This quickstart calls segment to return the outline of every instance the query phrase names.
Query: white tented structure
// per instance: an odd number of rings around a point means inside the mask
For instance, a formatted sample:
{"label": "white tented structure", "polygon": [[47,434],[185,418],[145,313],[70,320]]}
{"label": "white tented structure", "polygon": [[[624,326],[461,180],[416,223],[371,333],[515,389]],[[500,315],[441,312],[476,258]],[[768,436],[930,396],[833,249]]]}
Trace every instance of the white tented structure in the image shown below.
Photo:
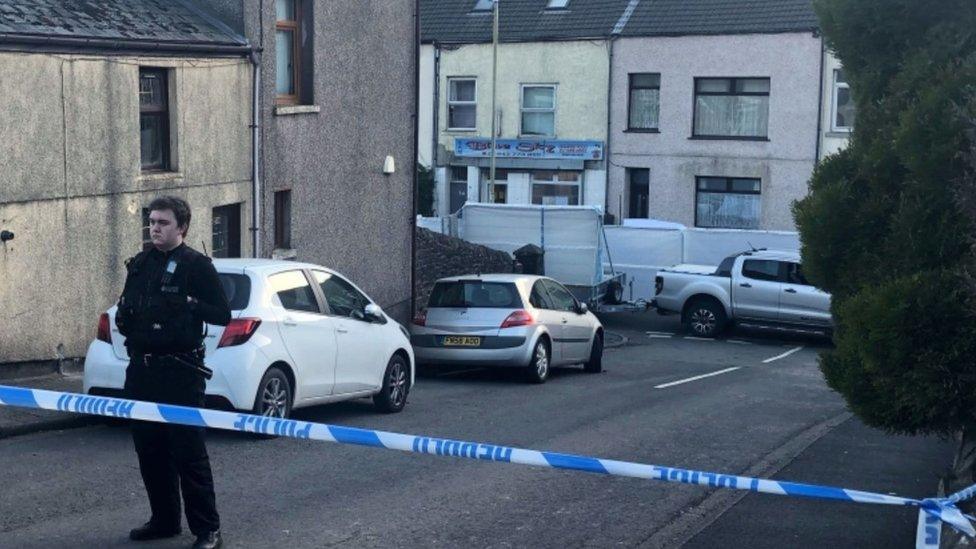
{"label": "white tented structure", "polygon": [[597,286],[604,281],[603,264],[606,260],[602,219],[602,212],[598,207],[578,206],[510,205],[468,203],[464,206],[459,216],[460,237],[470,242],[510,253],[528,244],[534,244],[544,250],[545,274],[569,286]]}

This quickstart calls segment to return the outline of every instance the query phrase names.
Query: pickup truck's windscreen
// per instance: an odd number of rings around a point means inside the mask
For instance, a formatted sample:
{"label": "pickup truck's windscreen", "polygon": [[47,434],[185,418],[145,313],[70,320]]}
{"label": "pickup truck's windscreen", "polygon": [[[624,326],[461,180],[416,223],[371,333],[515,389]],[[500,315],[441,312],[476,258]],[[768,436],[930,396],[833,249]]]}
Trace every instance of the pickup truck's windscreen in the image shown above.
{"label": "pickup truck's windscreen", "polygon": [[491,308],[523,308],[522,301],[514,284],[510,283],[483,282],[478,281],[456,281],[435,284],[430,297],[428,307]]}

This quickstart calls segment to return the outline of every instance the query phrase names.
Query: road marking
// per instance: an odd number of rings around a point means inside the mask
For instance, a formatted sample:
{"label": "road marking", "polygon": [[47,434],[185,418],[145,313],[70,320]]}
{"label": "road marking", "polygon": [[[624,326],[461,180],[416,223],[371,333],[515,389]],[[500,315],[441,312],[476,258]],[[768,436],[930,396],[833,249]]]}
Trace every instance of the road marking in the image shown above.
{"label": "road marking", "polygon": [[683,339],[697,341],[716,341],[715,339],[711,338],[707,338],[691,336],[687,336]]}
{"label": "road marking", "polygon": [[655,386],[654,389],[662,389],[710,377],[734,371],[740,369],[740,367],[732,367],[729,368],[701,375]]}
{"label": "road marking", "polygon": [[667,332],[652,331],[648,331],[645,333],[649,336],[657,335],[662,336],[667,336],[669,337],[675,334]]}
{"label": "road marking", "polygon": [[670,339],[674,337],[674,335],[660,334],[652,334],[650,333],[646,335],[649,338]]}
{"label": "road marking", "polygon": [[803,346],[799,346],[788,351],[782,354],[761,361],[765,364],[784,358],[797,352],[804,348]]}
{"label": "road marking", "polygon": [[752,345],[753,343],[748,341],[738,340],[734,340],[730,339],[728,340],[724,340],[730,343],[744,345]]}

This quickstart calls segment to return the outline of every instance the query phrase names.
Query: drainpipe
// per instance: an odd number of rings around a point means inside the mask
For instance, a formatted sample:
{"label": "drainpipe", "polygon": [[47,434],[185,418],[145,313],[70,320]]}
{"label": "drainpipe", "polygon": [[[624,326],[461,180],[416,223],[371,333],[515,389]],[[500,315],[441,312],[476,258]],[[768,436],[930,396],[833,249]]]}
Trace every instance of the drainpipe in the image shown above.
{"label": "drainpipe", "polygon": [[[610,178],[611,169],[610,148],[612,131],[611,116],[613,85],[613,51],[614,41],[620,36],[613,32],[608,39],[608,79],[607,92],[608,92],[606,105],[607,109],[607,127],[605,149],[604,153],[606,170],[605,174],[605,188],[604,211],[605,217],[609,210]],[[619,218],[616,224],[620,224]]]}
{"label": "drainpipe", "polygon": [[421,37],[420,14],[420,0],[414,0],[414,50],[413,59],[415,63],[414,71],[413,132],[413,159],[411,163],[412,169],[412,183],[411,192],[412,214],[410,218],[411,241],[410,258],[410,312],[408,316],[408,321],[416,312],[416,282],[417,268],[416,257],[417,229],[416,225],[418,190],[418,177],[417,160],[419,152],[419,94],[420,72],[420,41]]}
{"label": "drainpipe", "polygon": [[822,128],[823,103],[824,95],[824,69],[825,47],[822,35],[820,38],[820,59],[819,64],[820,68],[819,79],[819,84],[817,126],[814,163],[814,169],[818,165],[822,138],[821,134]]}
{"label": "drainpipe", "polygon": [[251,124],[252,136],[252,164],[251,168],[252,190],[252,221],[250,230],[252,234],[252,257],[261,258],[261,184],[259,168],[260,134],[260,98],[261,67],[258,53],[259,49],[253,49],[249,57],[252,67],[252,120]]}
{"label": "drainpipe", "polygon": [[[436,173],[439,139],[439,99],[440,67],[440,45],[438,41],[432,42],[434,59],[433,76],[433,106],[432,111],[433,115],[432,130],[432,143],[430,163],[436,186]],[[445,204],[442,204],[440,211],[442,217],[450,216],[450,179],[446,177],[443,182],[445,188],[441,188],[440,197],[442,198],[446,196]]]}

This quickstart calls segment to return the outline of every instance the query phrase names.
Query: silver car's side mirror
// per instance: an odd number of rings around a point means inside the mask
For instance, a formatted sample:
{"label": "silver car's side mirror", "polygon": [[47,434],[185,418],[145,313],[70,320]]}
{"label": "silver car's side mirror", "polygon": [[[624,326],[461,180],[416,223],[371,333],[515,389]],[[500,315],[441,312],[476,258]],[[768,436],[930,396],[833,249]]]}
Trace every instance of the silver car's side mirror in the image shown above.
{"label": "silver car's side mirror", "polygon": [[381,309],[377,304],[370,303],[365,306],[364,311],[365,316],[367,320],[376,321],[383,320],[384,316]]}

